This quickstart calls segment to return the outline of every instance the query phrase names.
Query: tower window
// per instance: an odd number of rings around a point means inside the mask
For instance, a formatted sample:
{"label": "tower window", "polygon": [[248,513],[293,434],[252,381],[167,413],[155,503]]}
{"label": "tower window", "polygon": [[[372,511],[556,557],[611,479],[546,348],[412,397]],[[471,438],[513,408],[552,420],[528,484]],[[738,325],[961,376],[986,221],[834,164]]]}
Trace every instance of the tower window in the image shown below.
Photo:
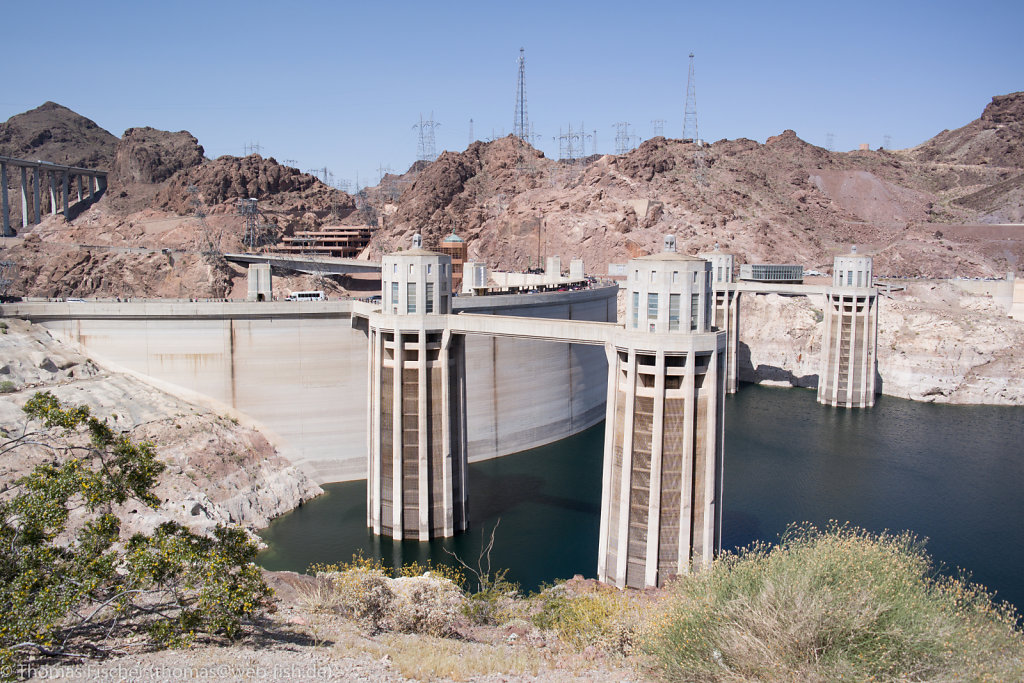
{"label": "tower window", "polygon": [[640,292],[633,292],[632,307],[632,327],[637,329],[638,325],[639,294]]}
{"label": "tower window", "polygon": [[699,294],[692,294],[691,297],[690,326],[690,331],[696,331],[698,327],[699,303]]}
{"label": "tower window", "polygon": [[658,299],[659,295],[656,293],[649,293],[647,299],[647,316],[649,320],[656,320],[658,315]]}
{"label": "tower window", "polygon": [[669,311],[669,331],[680,330],[680,304],[681,294],[670,294]]}
{"label": "tower window", "polygon": [[411,314],[416,313],[416,283],[412,282],[407,283],[407,313]]}
{"label": "tower window", "polygon": [[434,284],[428,281],[425,285],[425,313],[433,313],[434,309],[433,301],[434,291]]}

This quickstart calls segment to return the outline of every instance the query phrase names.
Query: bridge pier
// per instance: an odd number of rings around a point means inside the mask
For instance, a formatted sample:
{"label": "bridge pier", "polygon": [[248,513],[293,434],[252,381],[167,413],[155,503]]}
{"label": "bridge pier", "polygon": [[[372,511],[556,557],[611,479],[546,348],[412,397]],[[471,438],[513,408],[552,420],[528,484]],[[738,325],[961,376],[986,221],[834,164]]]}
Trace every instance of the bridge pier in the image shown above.
{"label": "bridge pier", "polygon": [[70,219],[69,190],[69,174],[67,170],[62,173],[62,206],[65,219]]}
{"label": "bridge pier", "polygon": [[33,212],[32,223],[35,224],[39,223],[41,219],[41,215],[40,211],[41,207],[40,194],[40,171],[38,166],[33,168]]}
{"label": "bridge pier", "polygon": [[609,348],[609,378],[598,565],[598,579],[620,587],[660,586],[672,576],[708,566],[720,550],[726,332],[712,330],[712,264],[705,260],[676,254],[674,240],[666,239],[666,252],[629,261],[626,326]]}
{"label": "bridge pier", "polygon": [[14,235],[10,227],[9,210],[8,174],[6,162],[0,162],[0,198],[0,211],[2,211],[2,236],[6,237]]}
{"label": "bridge pier", "polygon": [[451,257],[422,249],[417,239],[413,249],[382,258],[382,312],[369,317],[370,371],[369,429],[368,524],[375,534],[426,541],[438,537],[449,537],[467,528],[467,443],[465,389],[465,366],[463,338],[448,331],[446,323],[451,306]]}
{"label": "bridge pier", "polygon": [[57,179],[56,172],[51,171],[48,173],[50,180],[49,184],[50,186],[50,215],[56,215],[57,211]]}
{"label": "bridge pier", "polygon": [[817,399],[821,404],[844,407],[872,407],[875,401],[876,385],[878,292],[872,285],[872,257],[858,254],[855,246],[851,254],[834,258],[833,287],[825,293],[825,330],[822,345],[822,357]]}
{"label": "bridge pier", "polygon": [[21,199],[22,221],[22,227],[25,228],[29,225],[28,206],[28,192],[27,169],[26,167],[22,166],[20,170],[21,172]]}

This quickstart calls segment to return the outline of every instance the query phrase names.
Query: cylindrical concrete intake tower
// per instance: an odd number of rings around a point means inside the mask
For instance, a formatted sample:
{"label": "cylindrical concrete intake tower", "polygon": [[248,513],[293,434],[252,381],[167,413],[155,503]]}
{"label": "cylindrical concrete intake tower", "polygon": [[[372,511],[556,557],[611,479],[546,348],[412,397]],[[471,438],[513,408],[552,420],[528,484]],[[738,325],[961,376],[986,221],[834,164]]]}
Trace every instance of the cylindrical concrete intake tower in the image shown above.
{"label": "cylindrical concrete intake tower", "polygon": [[708,565],[720,548],[726,333],[712,331],[712,263],[675,252],[675,239],[667,236],[665,252],[630,260],[628,270],[626,326],[609,349],[609,374],[598,569],[598,579],[620,587],[661,586],[669,577]]}
{"label": "cylindrical concrete intake tower", "polygon": [[858,254],[854,245],[851,253],[834,259],[833,286],[826,292],[825,329],[822,345],[822,364],[819,376],[817,400],[822,404],[843,407],[872,407],[875,401],[878,300],[872,277],[873,259],[868,255]]}
{"label": "cylindrical concrete intake tower", "polygon": [[382,312],[369,317],[369,355],[370,359],[368,425],[368,524],[374,532],[398,539],[428,540],[435,537],[449,537],[467,527],[465,368],[462,337],[451,335],[446,328],[446,315],[451,309],[451,257],[422,249],[418,234],[411,250],[388,255],[382,259]]}

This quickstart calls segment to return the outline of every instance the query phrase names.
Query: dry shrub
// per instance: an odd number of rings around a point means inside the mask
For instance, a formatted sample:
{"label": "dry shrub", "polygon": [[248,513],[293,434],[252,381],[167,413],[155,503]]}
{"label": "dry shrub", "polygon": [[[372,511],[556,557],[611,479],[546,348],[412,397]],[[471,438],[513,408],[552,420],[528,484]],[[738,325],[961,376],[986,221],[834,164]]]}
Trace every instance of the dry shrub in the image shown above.
{"label": "dry shrub", "polygon": [[462,612],[465,600],[462,590],[449,576],[459,577],[458,572],[441,570],[419,565],[403,567],[398,578],[391,578],[390,571],[377,561],[356,556],[349,564],[314,566],[317,582],[303,596],[310,609],[336,611],[354,620],[371,633],[386,631],[417,633],[439,636],[452,635],[456,619]]}
{"label": "dry shrub", "polygon": [[777,547],[758,546],[719,559],[710,570],[679,579],[660,613],[650,621],[644,644],[656,675],[670,681],[992,680],[1021,680],[1024,675],[1024,641],[1011,608],[994,605],[986,591],[960,580],[937,578],[922,544],[909,534],[876,535],[848,526],[832,526],[822,532],[810,525],[792,528]]}
{"label": "dry shrub", "polygon": [[318,575],[318,579],[322,577],[329,579],[333,584],[339,611],[346,616],[353,619],[373,634],[388,629],[394,597],[390,584],[390,578],[378,569],[363,567],[354,567],[343,571]]}
{"label": "dry shrub", "polygon": [[464,608],[465,598],[461,590],[451,581],[428,573],[422,576],[402,577],[390,580],[394,597],[389,616],[392,630],[410,633],[420,633],[441,637],[452,635],[454,631],[454,624]]}
{"label": "dry shrub", "polygon": [[606,652],[623,655],[631,654],[636,640],[636,634],[642,622],[640,607],[635,595],[609,586],[600,585],[588,592],[574,594],[567,590],[565,584],[559,584],[543,591],[531,599],[539,608],[532,618],[534,625],[541,629],[556,632],[561,640],[579,651],[592,645]]}

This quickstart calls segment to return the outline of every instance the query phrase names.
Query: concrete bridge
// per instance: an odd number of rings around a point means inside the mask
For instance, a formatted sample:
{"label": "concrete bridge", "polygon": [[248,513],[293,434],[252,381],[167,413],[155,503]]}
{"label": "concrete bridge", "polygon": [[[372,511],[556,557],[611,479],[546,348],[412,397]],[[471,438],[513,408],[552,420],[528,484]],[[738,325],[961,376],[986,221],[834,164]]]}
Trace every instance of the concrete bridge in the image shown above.
{"label": "concrete bridge", "polygon": [[268,264],[272,266],[312,274],[343,274],[380,272],[382,266],[379,262],[357,259],[324,256],[273,254],[225,253],[224,258],[228,261],[244,265],[259,264]]}
{"label": "concrete bridge", "polygon": [[[32,161],[0,156],[0,215],[3,236],[13,236],[10,220],[9,187],[9,169],[20,168],[21,219],[23,228],[40,222],[43,210],[48,207],[52,216],[60,209],[66,218],[71,219],[76,208],[84,201],[90,203],[102,195],[107,186],[107,171],[60,165],[44,161]],[[77,199],[74,199],[73,185],[77,185]],[[44,190],[44,186],[49,188],[48,198]]]}

